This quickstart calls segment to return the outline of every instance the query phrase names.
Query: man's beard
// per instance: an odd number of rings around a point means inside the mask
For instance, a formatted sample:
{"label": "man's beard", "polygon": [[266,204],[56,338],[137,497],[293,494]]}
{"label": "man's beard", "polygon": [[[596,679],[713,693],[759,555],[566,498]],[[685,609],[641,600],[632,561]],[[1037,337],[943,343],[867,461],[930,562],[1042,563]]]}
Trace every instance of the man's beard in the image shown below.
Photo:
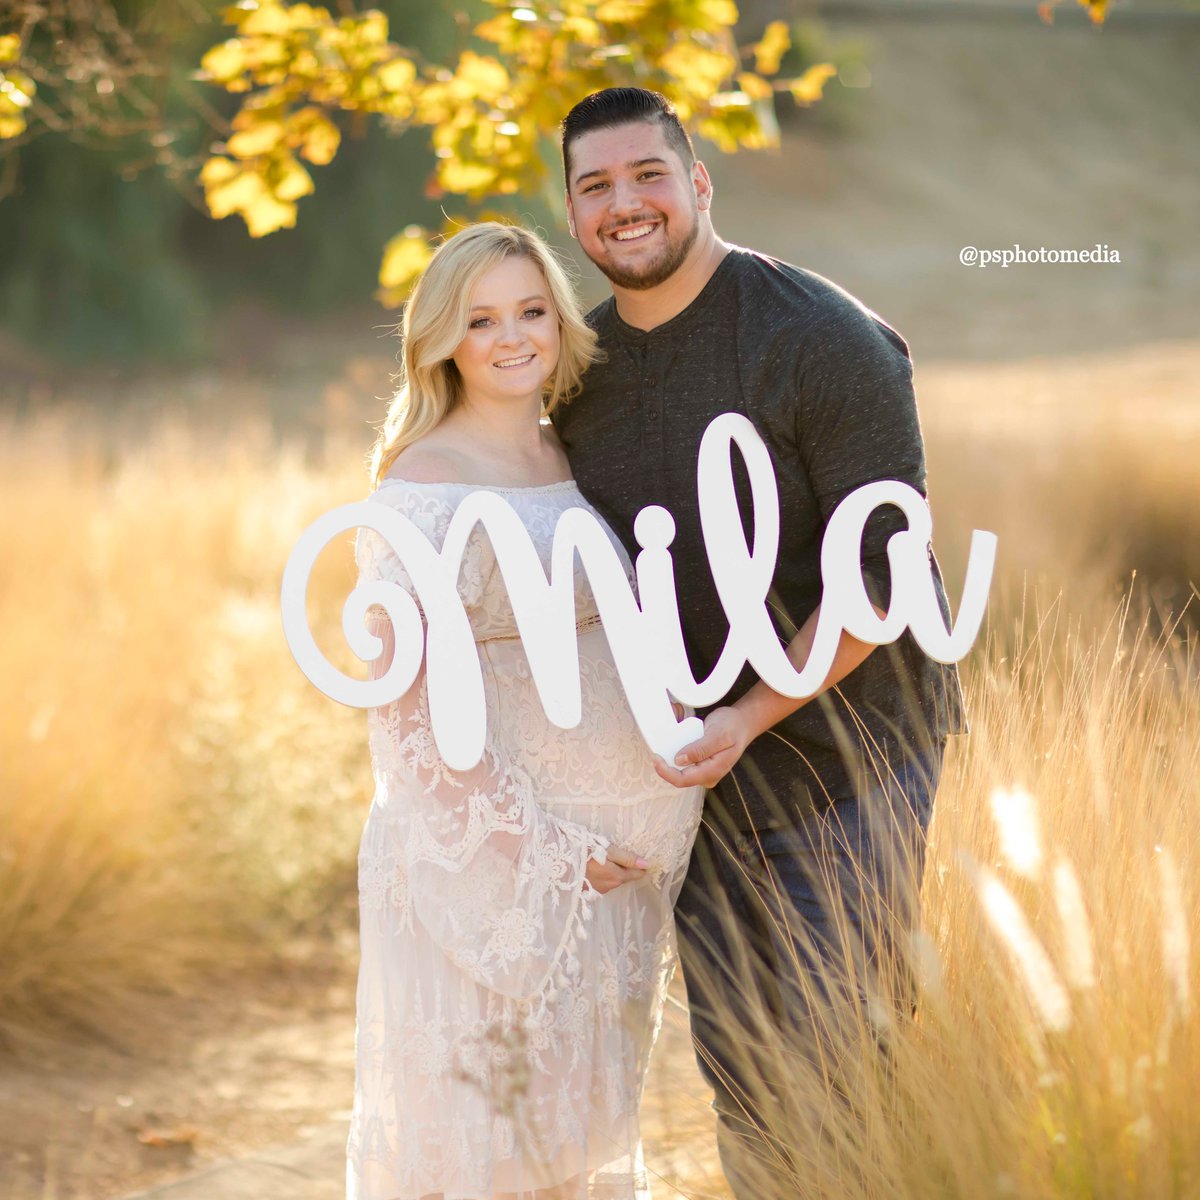
{"label": "man's beard", "polygon": [[669,243],[658,260],[650,263],[639,275],[614,265],[606,259],[601,260],[591,259],[594,264],[608,279],[613,285],[628,290],[648,290],[661,284],[671,277],[686,258],[696,240],[699,230],[699,221],[697,216],[688,232],[677,246],[672,247]]}

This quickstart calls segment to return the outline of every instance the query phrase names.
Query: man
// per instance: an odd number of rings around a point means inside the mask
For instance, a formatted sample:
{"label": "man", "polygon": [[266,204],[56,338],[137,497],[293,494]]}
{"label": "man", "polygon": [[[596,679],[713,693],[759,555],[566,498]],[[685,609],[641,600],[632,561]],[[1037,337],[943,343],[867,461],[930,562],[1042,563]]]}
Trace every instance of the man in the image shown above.
{"label": "man", "polygon": [[[570,233],[612,284],[613,296],[588,314],[606,358],[589,370],[582,393],[553,416],[579,485],[636,556],[632,522],[644,505],[662,504],[677,521],[672,551],[686,645],[694,676],[703,680],[718,659],[728,631],[702,541],[696,492],[697,452],[704,429],[721,412],[742,412],[753,422],[770,452],[780,489],[781,546],[769,605],[775,628],[798,669],[807,660],[821,603],[820,547],[828,517],[846,494],[876,479],[899,479],[926,495],[923,449],[906,342],[851,296],[821,276],[720,240],[712,224],[713,185],[668,101],[646,89],[614,88],[584,98],[563,121],[564,168]],[[809,1035],[808,1052],[829,1078],[828,1040],[841,986],[861,1001],[888,990],[895,1005],[912,1003],[903,972],[884,970],[914,922],[925,838],[948,733],[967,732],[956,668],[930,660],[909,633],[878,649],[845,634],[819,693],[800,701],[775,693],[747,666],[722,704],[704,714],[704,735],[658,772],[676,784],[708,786],[705,817],[676,911],[683,968],[700,1067],[714,1089],[722,1164],[739,1200],[765,1195],[754,1161],[787,1171],[786,1149],[767,1136],[770,1062],[745,1050],[773,1027],[777,1040],[821,1027],[825,1041]],[[891,592],[886,539],[906,522],[888,506],[874,513],[862,539],[862,575],[878,612],[885,613]],[[740,460],[735,471],[744,529],[752,539],[748,481]],[[944,616],[950,615],[933,550],[929,562]]]}

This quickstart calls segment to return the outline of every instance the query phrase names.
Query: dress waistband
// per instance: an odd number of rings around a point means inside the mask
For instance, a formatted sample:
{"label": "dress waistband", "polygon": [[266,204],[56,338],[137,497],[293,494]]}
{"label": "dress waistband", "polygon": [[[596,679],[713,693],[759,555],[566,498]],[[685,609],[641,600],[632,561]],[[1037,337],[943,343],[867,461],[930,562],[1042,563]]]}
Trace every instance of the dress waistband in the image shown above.
{"label": "dress waistband", "polygon": [[[603,626],[600,617],[597,613],[577,620],[576,625],[577,635]],[[476,644],[498,641],[520,641],[520,633],[498,634],[476,639]]]}

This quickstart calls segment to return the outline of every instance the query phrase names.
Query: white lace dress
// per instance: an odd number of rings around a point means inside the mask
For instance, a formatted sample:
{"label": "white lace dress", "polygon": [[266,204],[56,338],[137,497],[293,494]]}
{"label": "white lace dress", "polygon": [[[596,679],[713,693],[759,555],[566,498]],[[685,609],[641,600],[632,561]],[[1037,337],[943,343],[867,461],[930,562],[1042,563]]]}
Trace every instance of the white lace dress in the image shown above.
{"label": "white lace dress", "polygon": [[[645,1200],[649,1195],[638,1118],[643,1083],[676,956],[672,913],[700,818],[703,789],[677,789],[659,779],[627,704],[586,578],[577,567],[576,597],[583,703],[581,724],[567,731],[548,722],[534,686],[506,591],[486,534],[478,526],[468,542],[458,584],[477,642],[487,701],[488,736],[483,760],[470,772],[451,772],[440,759],[430,729],[424,675],[406,699],[367,712],[376,789],[359,850],[360,960],[357,994],[355,1093],[347,1147],[347,1200],[477,1200],[532,1195],[541,1200]],[[477,487],[388,480],[369,498],[403,512],[440,548],[456,504]],[[555,521],[570,506],[589,507],[574,483],[500,491],[522,518],[548,570]],[[600,896],[585,881],[586,862],[610,845],[633,849],[651,863],[645,878]],[[354,546],[360,582],[383,578],[413,587],[384,537],[363,527]],[[368,627],[386,641],[373,677],[390,663],[390,622],[373,607]],[[609,530],[632,581],[628,556]]]}

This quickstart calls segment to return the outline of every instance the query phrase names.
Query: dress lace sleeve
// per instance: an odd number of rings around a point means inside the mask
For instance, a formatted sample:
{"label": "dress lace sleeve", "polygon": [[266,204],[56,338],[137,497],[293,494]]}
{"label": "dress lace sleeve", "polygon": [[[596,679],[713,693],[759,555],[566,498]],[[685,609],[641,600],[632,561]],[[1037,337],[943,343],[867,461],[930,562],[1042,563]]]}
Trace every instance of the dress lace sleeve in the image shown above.
{"label": "dress lace sleeve", "polygon": [[[584,877],[589,857],[604,863],[609,840],[578,824],[557,818],[534,803],[530,781],[510,760],[489,729],[481,762],[469,771],[452,771],[440,757],[431,729],[424,664],[409,693],[390,704],[367,710],[378,786],[385,789],[397,832],[399,869],[406,874],[413,915],[450,958],[480,984],[516,1000],[531,1000],[542,993],[585,928],[596,894]],[[400,510],[440,549],[454,508],[449,499],[394,483],[372,496]],[[360,583],[381,578],[398,584],[416,596],[410,578],[387,541],[375,531],[361,526],[354,546]],[[457,587],[468,612],[484,602],[485,537],[477,530],[469,541]],[[394,649],[391,624],[381,608],[368,610],[368,630],[384,642],[383,654],[370,664],[370,678],[378,678],[389,667]]]}

